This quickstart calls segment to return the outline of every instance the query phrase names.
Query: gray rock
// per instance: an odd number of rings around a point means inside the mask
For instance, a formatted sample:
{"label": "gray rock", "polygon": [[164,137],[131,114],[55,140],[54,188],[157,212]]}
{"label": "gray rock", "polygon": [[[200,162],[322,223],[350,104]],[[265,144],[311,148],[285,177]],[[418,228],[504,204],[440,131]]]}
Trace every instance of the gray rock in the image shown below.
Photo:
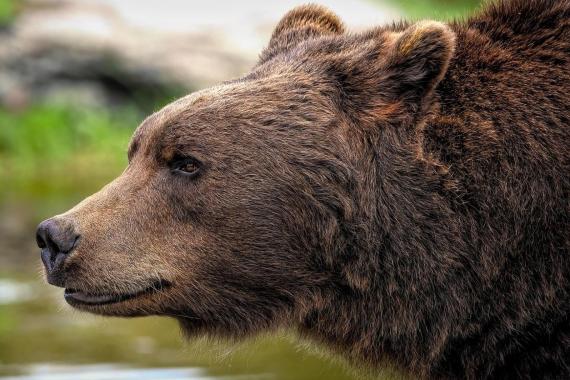
{"label": "gray rock", "polygon": [[[6,106],[20,107],[37,100],[61,101],[103,105],[115,105],[127,101],[152,102],[158,99],[190,91],[239,76],[250,68],[269,37],[273,26],[287,10],[306,1],[300,0],[285,0],[274,2],[258,0],[246,1],[205,1],[171,0],[152,1],[126,0],[117,1],[109,0],[29,0],[26,7],[9,29],[0,34],[0,102]],[[351,29],[389,22],[399,15],[394,9],[374,5],[364,0],[346,2],[339,0],[322,0],[322,4],[339,13]]]}

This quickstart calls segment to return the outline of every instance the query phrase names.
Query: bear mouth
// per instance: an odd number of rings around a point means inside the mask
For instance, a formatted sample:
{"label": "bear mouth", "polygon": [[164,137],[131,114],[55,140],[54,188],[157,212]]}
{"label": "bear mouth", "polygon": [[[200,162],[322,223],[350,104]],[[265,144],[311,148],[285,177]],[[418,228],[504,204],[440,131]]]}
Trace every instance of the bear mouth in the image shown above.
{"label": "bear mouth", "polygon": [[64,294],[64,298],[70,305],[75,306],[85,305],[94,306],[104,305],[118,303],[159,292],[169,287],[171,285],[166,281],[160,280],[155,282],[151,285],[138,291],[127,293],[104,293],[88,292],[71,288],[66,288]]}

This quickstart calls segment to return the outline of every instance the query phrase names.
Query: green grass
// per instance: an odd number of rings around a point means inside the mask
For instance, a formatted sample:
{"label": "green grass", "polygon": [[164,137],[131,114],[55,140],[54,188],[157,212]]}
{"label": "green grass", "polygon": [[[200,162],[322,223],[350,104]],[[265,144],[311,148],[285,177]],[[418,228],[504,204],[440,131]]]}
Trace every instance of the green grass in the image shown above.
{"label": "green grass", "polygon": [[17,7],[20,0],[0,0],[0,27],[8,24],[12,21],[16,14]]}
{"label": "green grass", "polygon": [[[429,18],[443,20],[449,20],[455,18],[464,16],[475,10],[481,4],[482,0],[387,0],[393,5],[397,7],[403,11],[407,17],[418,19],[421,18]],[[380,0],[375,0],[376,2],[380,2]]]}
{"label": "green grass", "polygon": [[0,108],[0,181],[3,185],[0,189],[0,195],[24,199],[28,198],[43,197],[50,194],[59,194],[64,195],[70,192],[92,191],[94,184],[99,184],[119,173],[126,164],[126,150],[131,134],[143,117],[134,109],[124,109],[112,112],[104,109],[79,109],[75,106],[57,105],[37,105],[17,113]]}

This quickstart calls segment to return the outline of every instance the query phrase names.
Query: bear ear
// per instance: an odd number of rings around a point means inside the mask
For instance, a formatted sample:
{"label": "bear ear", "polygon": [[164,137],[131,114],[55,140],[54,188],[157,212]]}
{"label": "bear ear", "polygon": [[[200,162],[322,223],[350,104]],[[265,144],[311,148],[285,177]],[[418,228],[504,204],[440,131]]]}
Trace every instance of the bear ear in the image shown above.
{"label": "bear ear", "polygon": [[403,32],[394,34],[386,56],[383,79],[384,83],[383,87],[394,101],[400,101],[410,107],[417,109],[423,104],[425,99],[445,76],[455,48],[455,34],[447,25],[434,21],[421,21],[407,28]]}
{"label": "bear ear", "polygon": [[309,4],[296,7],[287,13],[279,22],[273,32],[268,47],[262,52],[258,64],[261,64],[269,60],[276,55],[295,46],[304,40],[324,35],[332,35],[344,33],[344,26],[340,19],[332,12],[326,8],[315,4]]}

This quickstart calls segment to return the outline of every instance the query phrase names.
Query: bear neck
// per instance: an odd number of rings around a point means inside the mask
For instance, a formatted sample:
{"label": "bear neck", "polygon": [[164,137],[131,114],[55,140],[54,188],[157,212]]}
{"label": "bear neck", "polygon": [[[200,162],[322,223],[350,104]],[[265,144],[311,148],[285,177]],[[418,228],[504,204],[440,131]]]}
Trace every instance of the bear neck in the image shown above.
{"label": "bear neck", "polygon": [[[502,148],[493,126],[527,125],[531,117],[521,112],[518,120],[494,113],[495,103],[487,102],[482,94],[480,104],[468,106],[471,101],[470,88],[460,92],[462,78],[459,74],[466,63],[461,55],[450,66],[448,73],[437,89],[430,107],[412,131],[396,126],[386,126],[376,134],[355,130],[351,150],[365,152],[353,164],[361,179],[353,196],[355,215],[342,229],[352,233],[342,239],[352,243],[336,254],[343,259],[338,265],[342,276],[323,292],[317,306],[301,319],[301,332],[338,350],[356,364],[396,368],[419,377],[477,378],[482,374],[524,371],[547,371],[545,361],[498,361],[496,354],[508,344],[512,357],[524,358],[539,348],[562,355],[570,354],[565,338],[570,336],[569,308],[548,306],[554,316],[548,326],[517,320],[518,329],[509,328],[509,321],[501,319],[505,310],[516,309],[520,316],[541,315],[542,301],[535,301],[539,287],[552,284],[515,286],[529,276],[543,277],[531,254],[512,264],[517,267],[509,269],[509,255],[515,255],[502,240],[484,239],[486,231],[504,231],[505,240],[527,227],[523,222],[505,226],[503,220],[516,220],[508,199],[498,198],[493,181],[500,171],[500,164],[487,166],[493,153]],[[529,244],[555,232],[547,226],[564,224],[564,211],[542,215],[544,222],[527,238]],[[552,278],[565,278],[568,268],[554,252],[542,251],[543,258],[560,264],[552,268]],[[564,210],[566,206],[559,200],[557,204],[545,204],[535,210]],[[526,343],[516,337],[523,330],[534,338]],[[504,293],[484,291],[500,285]],[[478,109],[477,113],[461,112],[469,107]],[[491,176],[486,172],[489,167],[499,171]],[[484,327],[499,323],[492,332]],[[565,236],[552,236],[562,242]],[[551,198],[564,199],[563,193]],[[502,215],[492,214],[500,208]],[[565,188],[561,182],[555,189]]]}
{"label": "bear neck", "polygon": [[[354,197],[359,211],[343,230],[354,232],[343,240],[352,242],[344,252],[336,253],[344,260],[340,265],[343,277],[321,298],[332,302],[319,301],[320,307],[310,311],[301,322],[301,331],[341,351],[356,363],[366,363],[372,366],[393,367],[420,374],[426,374],[431,370],[424,365],[430,357],[436,357],[445,350],[447,329],[450,324],[464,324],[456,310],[460,305],[450,306],[448,299],[457,300],[467,293],[470,282],[457,275],[457,270],[465,264],[464,255],[469,252],[468,243],[460,237],[465,236],[460,217],[454,210],[456,199],[459,203],[459,184],[449,177],[444,166],[430,158],[423,145],[423,138],[412,142],[406,132],[393,127],[378,134],[369,146],[368,156],[374,156],[375,160],[363,160],[355,165],[361,173],[360,177],[370,179],[360,183]],[[434,103],[433,111],[441,107]]]}

